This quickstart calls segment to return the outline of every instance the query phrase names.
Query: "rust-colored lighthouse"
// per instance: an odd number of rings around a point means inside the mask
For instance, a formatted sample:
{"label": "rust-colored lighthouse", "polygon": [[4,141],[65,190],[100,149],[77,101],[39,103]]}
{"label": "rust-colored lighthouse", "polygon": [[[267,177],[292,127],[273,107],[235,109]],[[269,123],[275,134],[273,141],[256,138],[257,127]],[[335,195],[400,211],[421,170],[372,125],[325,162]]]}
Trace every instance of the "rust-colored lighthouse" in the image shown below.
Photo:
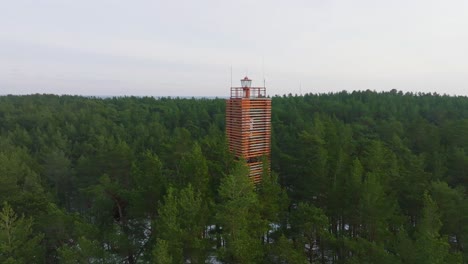
{"label": "rust-colored lighthouse", "polygon": [[251,81],[247,76],[241,80],[241,87],[231,87],[231,94],[226,103],[226,128],[230,151],[239,159],[245,159],[250,170],[249,176],[255,183],[259,183],[261,180],[263,166],[261,158],[266,157],[269,162],[270,157],[271,135],[271,99],[266,97],[266,87],[251,87]]}

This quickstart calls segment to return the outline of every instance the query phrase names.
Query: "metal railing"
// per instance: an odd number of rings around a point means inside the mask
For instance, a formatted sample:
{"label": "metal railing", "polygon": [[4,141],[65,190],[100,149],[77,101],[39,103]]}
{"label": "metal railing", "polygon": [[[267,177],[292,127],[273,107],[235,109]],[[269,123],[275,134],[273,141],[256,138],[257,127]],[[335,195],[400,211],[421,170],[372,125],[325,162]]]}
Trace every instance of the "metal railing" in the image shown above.
{"label": "metal railing", "polygon": [[231,94],[230,98],[251,98],[249,99],[255,98],[253,99],[262,98],[266,98],[266,88],[264,87],[252,87],[248,88],[238,87],[231,87]]}

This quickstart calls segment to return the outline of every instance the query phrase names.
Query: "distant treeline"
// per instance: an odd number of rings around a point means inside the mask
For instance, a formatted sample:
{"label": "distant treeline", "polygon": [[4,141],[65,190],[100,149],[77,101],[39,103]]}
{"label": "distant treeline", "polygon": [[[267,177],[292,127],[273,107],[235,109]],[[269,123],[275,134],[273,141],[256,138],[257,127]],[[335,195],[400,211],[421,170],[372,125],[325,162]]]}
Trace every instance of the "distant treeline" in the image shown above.
{"label": "distant treeline", "polygon": [[404,93],[393,90],[382,93],[368,91],[296,96],[276,96],[272,98],[272,174],[264,173],[262,185],[254,186],[248,178],[245,165],[229,154],[225,133],[225,100],[137,97],[101,98],[50,95],[0,96],[0,263],[203,263],[207,262],[238,263],[468,263],[468,98]]}

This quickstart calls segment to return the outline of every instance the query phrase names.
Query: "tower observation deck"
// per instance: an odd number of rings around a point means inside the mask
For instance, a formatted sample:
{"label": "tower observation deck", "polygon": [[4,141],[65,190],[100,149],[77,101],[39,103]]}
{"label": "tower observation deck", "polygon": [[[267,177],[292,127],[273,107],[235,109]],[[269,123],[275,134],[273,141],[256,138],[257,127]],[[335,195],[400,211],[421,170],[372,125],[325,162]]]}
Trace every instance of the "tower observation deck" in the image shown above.
{"label": "tower observation deck", "polygon": [[241,87],[231,87],[231,93],[230,97],[226,102],[226,129],[230,151],[234,154],[236,158],[245,160],[250,170],[249,176],[255,183],[259,183],[261,179],[263,167],[262,161],[265,156],[269,162],[271,150],[271,99],[266,97],[266,87],[251,87],[251,80],[246,76],[241,82]]}

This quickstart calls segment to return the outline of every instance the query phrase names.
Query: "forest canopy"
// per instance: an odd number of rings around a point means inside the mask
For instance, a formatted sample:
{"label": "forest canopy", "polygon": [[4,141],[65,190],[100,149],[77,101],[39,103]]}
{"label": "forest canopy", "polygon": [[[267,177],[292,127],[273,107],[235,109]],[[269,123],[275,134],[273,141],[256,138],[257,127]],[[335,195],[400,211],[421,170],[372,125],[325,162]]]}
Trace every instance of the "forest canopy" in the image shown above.
{"label": "forest canopy", "polygon": [[368,91],[276,96],[272,98],[272,139],[271,174],[265,170],[262,183],[256,187],[248,178],[245,165],[229,153],[225,133],[225,100],[139,97],[102,98],[52,95],[0,96],[0,263],[326,263],[468,263],[468,98],[425,94],[404,93],[394,90],[380,93]]}

